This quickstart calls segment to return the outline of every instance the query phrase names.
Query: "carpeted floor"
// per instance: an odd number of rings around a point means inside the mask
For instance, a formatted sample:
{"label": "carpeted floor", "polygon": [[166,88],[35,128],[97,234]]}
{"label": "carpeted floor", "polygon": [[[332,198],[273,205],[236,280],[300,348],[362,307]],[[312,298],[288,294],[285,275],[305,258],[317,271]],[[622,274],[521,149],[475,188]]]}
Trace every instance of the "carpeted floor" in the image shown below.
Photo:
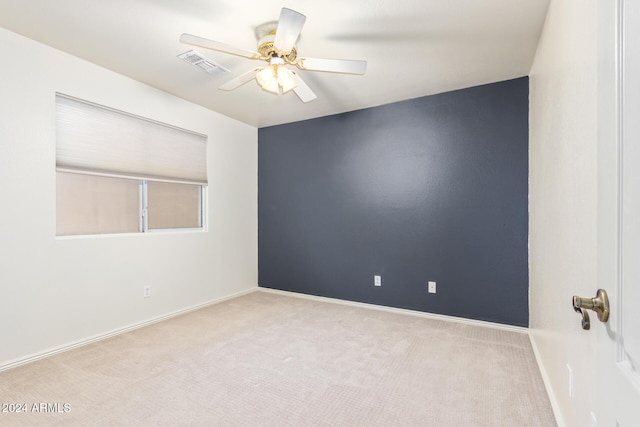
{"label": "carpeted floor", "polygon": [[0,400],[5,410],[26,404],[26,413],[0,413],[0,426],[40,425],[55,426],[481,426],[556,426],[553,414],[527,335],[521,333],[261,292],[254,293],[0,373]]}

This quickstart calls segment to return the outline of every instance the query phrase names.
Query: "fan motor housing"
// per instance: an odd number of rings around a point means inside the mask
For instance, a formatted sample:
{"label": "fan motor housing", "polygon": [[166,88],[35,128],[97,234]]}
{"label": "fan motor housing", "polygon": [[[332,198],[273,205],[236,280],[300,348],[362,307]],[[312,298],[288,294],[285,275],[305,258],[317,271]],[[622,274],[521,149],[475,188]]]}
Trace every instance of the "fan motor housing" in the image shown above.
{"label": "fan motor housing", "polygon": [[258,46],[257,50],[263,60],[268,60],[272,57],[276,56],[284,59],[286,63],[293,64],[297,56],[297,51],[295,45],[290,52],[286,53],[280,52],[273,46],[278,25],[278,21],[270,21],[258,26],[255,31],[256,37],[258,41]]}

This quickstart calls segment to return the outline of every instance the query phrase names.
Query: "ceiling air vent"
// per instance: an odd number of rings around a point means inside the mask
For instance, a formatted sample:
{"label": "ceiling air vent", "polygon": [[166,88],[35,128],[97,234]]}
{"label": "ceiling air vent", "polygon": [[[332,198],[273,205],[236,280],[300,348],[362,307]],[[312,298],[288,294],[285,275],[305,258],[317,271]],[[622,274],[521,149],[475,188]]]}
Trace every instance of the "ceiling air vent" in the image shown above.
{"label": "ceiling air vent", "polygon": [[205,71],[209,74],[215,76],[221,75],[229,72],[229,70],[222,66],[214,62],[195,51],[191,50],[181,54],[177,57],[195,66],[200,68]]}

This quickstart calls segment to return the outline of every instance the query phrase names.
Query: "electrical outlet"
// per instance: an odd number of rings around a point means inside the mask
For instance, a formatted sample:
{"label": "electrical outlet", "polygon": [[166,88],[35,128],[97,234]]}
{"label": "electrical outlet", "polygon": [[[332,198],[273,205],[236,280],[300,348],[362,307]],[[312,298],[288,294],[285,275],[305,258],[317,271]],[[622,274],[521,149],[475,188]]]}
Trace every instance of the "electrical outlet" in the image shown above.
{"label": "electrical outlet", "polygon": [[590,412],[591,418],[591,427],[597,427],[597,419],[596,414],[592,411]]}
{"label": "electrical outlet", "polygon": [[145,285],[143,289],[143,297],[146,298],[150,298],[151,296],[151,292],[150,287],[149,285]]}
{"label": "electrical outlet", "polygon": [[380,287],[381,285],[381,276],[377,275],[375,275],[374,278],[374,286]]}
{"label": "electrical outlet", "polygon": [[434,281],[429,281],[428,284],[428,292],[431,293],[436,293],[436,282]]}

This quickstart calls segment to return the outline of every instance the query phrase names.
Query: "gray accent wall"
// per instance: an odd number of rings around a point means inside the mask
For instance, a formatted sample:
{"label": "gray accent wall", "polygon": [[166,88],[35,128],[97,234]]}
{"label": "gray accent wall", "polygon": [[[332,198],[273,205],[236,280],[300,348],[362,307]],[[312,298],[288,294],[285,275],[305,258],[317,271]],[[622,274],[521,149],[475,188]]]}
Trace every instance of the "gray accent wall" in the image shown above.
{"label": "gray accent wall", "polygon": [[[528,327],[528,77],[515,79],[312,120],[258,129],[259,286],[308,294]],[[427,281],[437,282],[437,294],[427,293]],[[374,275],[382,275],[382,286],[374,287]]]}

